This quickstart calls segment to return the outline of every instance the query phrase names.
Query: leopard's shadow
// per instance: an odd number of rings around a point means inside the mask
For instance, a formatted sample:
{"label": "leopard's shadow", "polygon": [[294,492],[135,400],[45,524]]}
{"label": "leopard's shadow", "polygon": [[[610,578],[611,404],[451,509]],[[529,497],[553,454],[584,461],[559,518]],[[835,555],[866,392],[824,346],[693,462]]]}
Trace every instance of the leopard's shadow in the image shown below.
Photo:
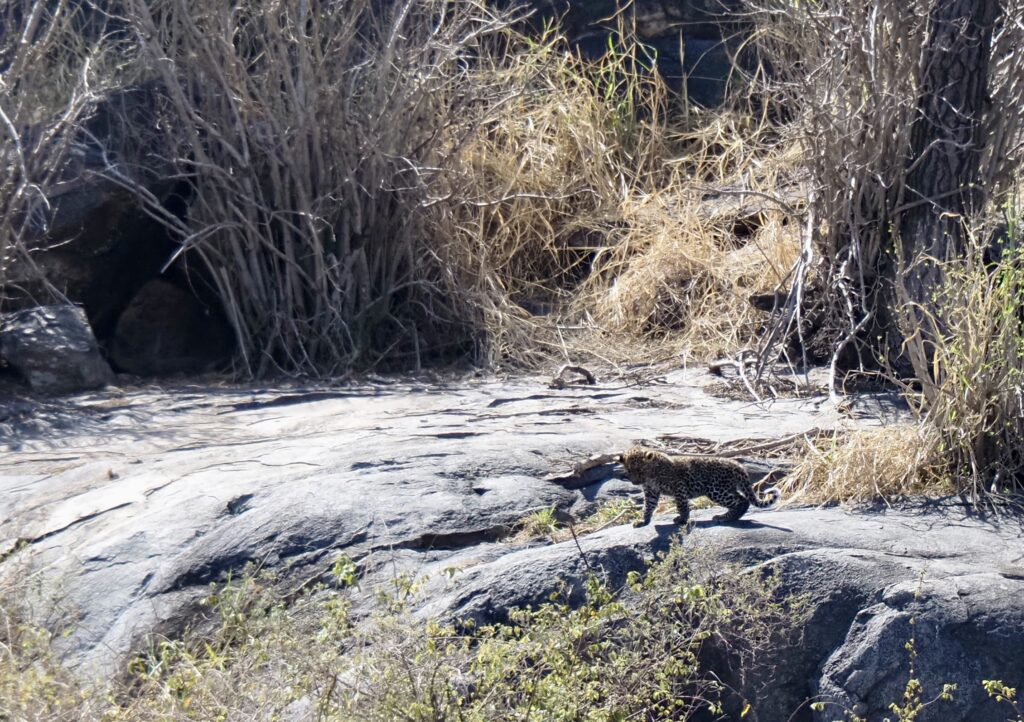
{"label": "leopard's shadow", "polygon": [[721,526],[726,526],[741,529],[757,529],[761,528],[774,529],[792,534],[793,529],[789,528],[768,524],[749,519],[741,519],[733,522],[721,521],[717,521],[710,519],[700,519],[691,522],[693,528],[698,528]]}

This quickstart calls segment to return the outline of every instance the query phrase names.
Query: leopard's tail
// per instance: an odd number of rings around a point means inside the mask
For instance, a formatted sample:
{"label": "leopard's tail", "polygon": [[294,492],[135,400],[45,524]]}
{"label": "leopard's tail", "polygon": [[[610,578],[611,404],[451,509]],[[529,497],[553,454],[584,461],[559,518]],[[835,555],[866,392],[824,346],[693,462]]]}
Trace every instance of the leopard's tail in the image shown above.
{"label": "leopard's tail", "polygon": [[752,487],[745,485],[741,485],[739,491],[751,504],[758,508],[764,508],[772,506],[780,499],[781,493],[777,486],[772,486],[760,493],[754,491]]}

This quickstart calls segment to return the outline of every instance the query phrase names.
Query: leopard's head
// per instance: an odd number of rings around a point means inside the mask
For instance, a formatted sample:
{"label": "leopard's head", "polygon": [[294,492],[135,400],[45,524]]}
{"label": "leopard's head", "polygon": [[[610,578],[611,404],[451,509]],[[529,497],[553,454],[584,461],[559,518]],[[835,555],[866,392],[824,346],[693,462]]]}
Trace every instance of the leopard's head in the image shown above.
{"label": "leopard's head", "polygon": [[644,470],[649,464],[658,459],[659,455],[656,451],[638,445],[637,444],[624,453],[617,456],[616,460],[624,466],[627,476],[630,482],[636,485],[641,485],[644,480]]}

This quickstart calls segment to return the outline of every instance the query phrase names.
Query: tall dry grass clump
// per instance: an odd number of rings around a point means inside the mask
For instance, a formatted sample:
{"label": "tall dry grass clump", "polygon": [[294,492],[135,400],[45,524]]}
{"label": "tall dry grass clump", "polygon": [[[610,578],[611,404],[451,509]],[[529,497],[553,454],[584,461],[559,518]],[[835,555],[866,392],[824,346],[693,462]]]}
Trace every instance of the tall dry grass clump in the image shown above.
{"label": "tall dry grass clump", "polygon": [[941,458],[937,451],[936,438],[929,427],[908,423],[878,429],[862,430],[839,436],[809,440],[805,454],[780,485],[786,504],[865,503],[880,500],[892,502],[927,493],[949,493],[954,489],[947,480],[943,481]]}
{"label": "tall dry grass clump", "polygon": [[936,432],[938,448],[950,476],[958,480],[977,502],[987,493],[996,494],[1024,489],[1024,250],[1017,219],[1011,218],[1000,257],[993,263],[986,245],[973,240],[968,255],[959,263],[944,265],[945,282],[936,295],[935,309],[917,308],[908,300],[902,308],[902,318],[909,340],[907,347],[920,385],[908,393],[923,421]]}
{"label": "tall dry grass clump", "polygon": [[493,83],[503,89],[503,102],[467,142],[432,192],[437,196],[428,213],[436,243],[436,254],[451,274],[448,292],[463,295],[485,333],[479,358],[483,361],[526,360],[550,353],[557,318],[592,271],[594,258],[615,242],[615,229],[626,221],[622,211],[635,194],[647,192],[666,180],[664,160],[670,146],[666,116],[667,90],[629,29],[621,21],[602,60],[586,61],[549,27],[538,39],[508,34],[502,51],[481,59],[473,82]]}
{"label": "tall dry grass clump", "polygon": [[444,268],[438,262],[421,211],[432,175],[442,169],[498,102],[501,88],[479,81],[476,69],[514,17],[471,0],[441,3],[422,0],[388,3],[319,0],[290,4],[258,0],[222,3],[208,0],[124,0],[125,17],[135,31],[143,60],[158,76],[165,93],[167,154],[192,188],[185,219],[164,218],[178,235],[185,257],[200,262],[219,295],[239,341],[242,374],[256,377],[274,371],[329,374],[384,358],[405,363],[457,349],[464,338],[464,309],[443,291]]}
{"label": "tall dry grass clump", "polygon": [[799,253],[799,229],[785,210],[760,211],[756,229],[749,238],[736,238],[733,215],[713,216],[686,192],[676,195],[656,194],[634,200],[622,209],[627,222],[619,232],[619,242],[609,249],[589,283],[582,301],[604,329],[646,339],[670,339],[673,345],[697,350],[698,354],[731,353],[741,346],[753,345],[763,318],[750,303],[750,295],[772,292],[781,285]]}
{"label": "tall dry grass clump", "polygon": [[[489,71],[509,88],[509,101],[465,146],[432,213],[438,227],[447,268],[462,271],[451,291],[465,294],[486,332],[482,361],[529,360],[561,354],[594,352],[604,360],[645,356],[655,339],[705,356],[752,342],[761,321],[747,300],[751,293],[774,290],[788,272],[798,251],[794,208],[770,200],[779,183],[790,185],[795,154],[767,138],[767,123],[737,109],[679,112],[632,28],[621,17],[601,60],[583,61],[550,31],[537,41],[519,38]],[[738,238],[737,224],[751,223],[752,237]],[[747,211],[749,198],[758,198],[765,213]],[[702,205],[710,195],[719,199],[719,205]]]}
{"label": "tall dry grass clump", "polygon": [[800,250],[799,212],[781,197],[797,188],[794,148],[770,136],[768,123],[751,116],[749,108],[726,108],[714,111],[690,110],[686,126],[672,127],[673,154],[666,159],[667,178],[659,185],[636,190],[620,205],[620,223],[612,230],[612,241],[594,259],[592,271],[577,300],[577,308],[605,332],[662,343],[701,356],[735,352],[739,347],[755,345],[764,319],[749,303],[752,294],[769,293],[783,286]]}
{"label": "tall dry grass clump", "polygon": [[903,388],[919,423],[858,432],[814,443],[783,485],[790,502],[855,502],[882,499],[893,501],[915,495],[962,493],[975,504],[997,500],[1024,487],[1024,252],[1015,222],[1011,219],[1001,255],[993,261],[988,247],[973,241],[967,256],[958,263],[944,263],[944,284],[937,290],[934,308],[915,307],[908,297],[899,314],[909,340],[907,346],[916,374]]}

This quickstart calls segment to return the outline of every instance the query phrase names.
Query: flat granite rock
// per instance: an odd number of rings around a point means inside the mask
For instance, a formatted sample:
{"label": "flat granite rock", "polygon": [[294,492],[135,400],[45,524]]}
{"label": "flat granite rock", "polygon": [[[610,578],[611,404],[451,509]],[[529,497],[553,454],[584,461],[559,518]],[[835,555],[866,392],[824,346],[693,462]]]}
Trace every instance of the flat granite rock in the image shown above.
{"label": "flat granite rock", "polygon": [[676,434],[726,441],[877,422],[878,415],[858,423],[843,416],[821,399],[781,399],[770,406],[718,399],[703,392],[704,372],[675,371],[663,378],[551,390],[544,379],[469,379],[452,382],[376,382],[320,388],[244,389],[198,387],[119,389],[74,398],[62,407],[42,407],[0,439],[6,448],[0,466],[0,558],[21,541],[22,551],[0,565],[0,574],[18,562],[47,567],[47,577],[81,616],[74,634],[66,640],[68,659],[87,666],[118,664],[146,634],[181,620],[210,585],[250,561],[308,575],[310,565],[325,564],[342,551],[357,560],[384,549],[455,553],[502,539],[526,516],[552,507],[563,516],[590,492],[547,480],[592,455],[625,450],[634,440]]}
{"label": "flat granite rock", "polygon": [[[552,508],[559,517],[587,512],[602,500],[640,493],[620,480],[621,470],[612,466],[573,480],[572,465],[595,456],[620,452],[636,440],[666,437],[767,441],[814,430],[878,426],[900,417],[901,409],[884,396],[862,396],[842,414],[822,396],[760,404],[711,397],[705,390],[711,380],[701,371],[676,370],[659,377],[553,390],[540,378],[394,382],[386,379],[334,387],[257,389],[192,386],[115,389],[26,409],[26,400],[0,404],[0,577],[37,571],[36,579],[79,617],[61,652],[82,670],[109,675],[151,634],[181,629],[210,585],[252,561],[277,570],[287,581],[323,574],[340,553],[359,561],[368,586],[401,570],[427,578],[417,614],[499,619],[510,607],[544,600],[561,579],[576,591],[588,568],[604,569],[614,584],[645,565],[679,530],[665,518],[646,528],[616,526],[580,538],[586,561],[574,543],[517,542],[514,531],[527,516]],[[803,651],[761,695],[757,719],[812,719],[806,699],[820,693],[846,708],[876,711],[905,685],[902,650],[910,616],[916,617],[922,679],[962,684],[956,701],[938,719],[995,719],[977,680],[986,676],[1021,685],[1024,620],[1018,600],[1024,588],[1024,542],[1014,519],[984,520],[952,508],[851,514],[834,509],[755,510],[737,525],[711,525],[703,511],[685,543],[705,543],[720,559],[746,567],[778,563],[789,588],[810,594],[816,605]]]}

